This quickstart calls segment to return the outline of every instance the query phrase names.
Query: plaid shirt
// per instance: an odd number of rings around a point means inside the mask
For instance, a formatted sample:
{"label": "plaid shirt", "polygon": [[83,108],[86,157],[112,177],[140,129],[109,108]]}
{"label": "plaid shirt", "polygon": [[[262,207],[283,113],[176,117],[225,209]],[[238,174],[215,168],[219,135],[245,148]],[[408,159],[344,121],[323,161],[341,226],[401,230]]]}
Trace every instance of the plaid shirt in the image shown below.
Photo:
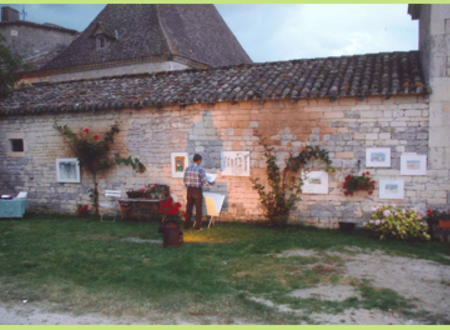
{"label": "plaid shirt", "polygon": [[186,187],[193,187],[200,188],[203,186],[211,186],[212,184],[207,180],[206,175],[204,170],[194,163],[193,165],[188,166],[185,171],[184,178],[184,183]]}

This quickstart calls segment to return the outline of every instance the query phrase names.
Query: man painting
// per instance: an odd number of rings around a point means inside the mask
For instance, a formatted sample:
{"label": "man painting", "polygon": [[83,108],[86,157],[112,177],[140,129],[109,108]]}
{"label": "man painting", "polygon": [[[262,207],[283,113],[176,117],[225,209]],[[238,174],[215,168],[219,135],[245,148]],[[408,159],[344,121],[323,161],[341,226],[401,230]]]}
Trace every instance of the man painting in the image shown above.
{"label": "man painting", "polygon": [[200,228],[202,217],[202,201],[203,199],[202,186],[211,186],[215,184],[215,181],[211,182],[207,180],[205,172],[200,166],[202,159],[202,155],[196,154],[193,159],[193,165],[188,166],[185,171],[184,178],[184,183],[187,188],[187,217],[185,223],[185,229],[189,229],[191,226],[191,222],[193,206],[195,205],[196,212],[195,223],[195,230],[203,230]]}

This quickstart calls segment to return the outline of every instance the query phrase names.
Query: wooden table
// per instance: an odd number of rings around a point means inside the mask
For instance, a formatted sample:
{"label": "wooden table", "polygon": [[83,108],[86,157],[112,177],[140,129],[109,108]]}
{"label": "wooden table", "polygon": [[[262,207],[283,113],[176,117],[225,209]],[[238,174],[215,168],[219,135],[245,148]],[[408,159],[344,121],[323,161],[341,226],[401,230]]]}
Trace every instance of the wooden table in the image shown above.
{"label": "wooden table", "polygon": [[168,199],[144,199],[138,198],[136,199],[128,198],[125,199],[119,199],[118,201],[120,206],[122,219],[123,220],[139,222],[143,222],[153,220],[162,220],[162,214],[160,211],[161,204]]}

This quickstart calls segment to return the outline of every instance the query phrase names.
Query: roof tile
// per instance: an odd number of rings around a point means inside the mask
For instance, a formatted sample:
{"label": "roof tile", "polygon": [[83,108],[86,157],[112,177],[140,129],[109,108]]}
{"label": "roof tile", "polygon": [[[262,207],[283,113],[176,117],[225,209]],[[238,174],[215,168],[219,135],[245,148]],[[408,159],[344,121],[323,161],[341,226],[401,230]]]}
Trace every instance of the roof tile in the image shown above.
{"label": "roof tile", "polygon": [[423,78],[418,51],[412,51],[311,59],[232,66],[202,70],[189,70],[122,76],[54,83],[38,83],[31,86],[16,90],[7,98],[0,101],[0,114],[18,114],[65,111],[92,111],[130,107],[141,108],[145,106],[185,105],[195,103],[232,102],[247,100],[254,100],[316,98],[361,97],[379,95],[424,95],[427,91]]}

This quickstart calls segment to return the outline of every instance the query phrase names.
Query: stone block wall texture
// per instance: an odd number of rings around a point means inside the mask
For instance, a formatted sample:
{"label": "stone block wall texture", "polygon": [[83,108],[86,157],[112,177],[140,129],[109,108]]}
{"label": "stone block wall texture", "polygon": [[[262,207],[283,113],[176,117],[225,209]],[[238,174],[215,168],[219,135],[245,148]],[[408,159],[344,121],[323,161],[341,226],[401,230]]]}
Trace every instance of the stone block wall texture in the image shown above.
{"label": "stone block wall texture", "polygon": [[[419,48],[421,52],[421,58],[423,65],[425,78],[432,90],[429,99],[430,116],[429,121],[430,125],[429,146],[429,168],[433,171],[444,171],[450,169],[450,6],[447,4],[429,4],[425,5],[421,5],[419,39]],[[450,194],[447,190],[447,204],[450,203]],[[435,206],[440,206],[437,201]]]}
{"label": "stone block wall texture", "polygon": [[[139,157],[148,169],[144,174],[136,174],[130,167],[118,166],[100,177],[100,193],[107,189],[119,189],[124,192],[131,188],[139,188],[149,183],[167,184],[183,203],[186,191],[182,179],[171,177],[170,152],[188,152],[191,159],[196,152],[203,155],[202,167],[208,172],[219,173],[216,186],[204,189],[227,195],[220,220],[261,220],[262,213],[257,193],[253,189],[248,177],[220,176],[220,152],[228,150],[246,150],[251,152],[251,176],[266,178],[266,164],[258,134],[265,136],[275,148],[280,167],[291,152],[296,155],[306,146],[322,146],[328,150],[337,172],[329,177],[329,195],[303,195],[298,209],[290,220],[331,228],[337,226],[337,220],[368,220],[372,206],[392,202],[407,207],[450,206],[448,201],[450,167],[444,164],[436,168],[429,156],[427,176],[400,176],[400,157],[403,152],[429,153],[429,107],[427,98],[413,96],[392,98],[370,97],[361,102],[354,99],[329,100],[271,101],[262,104],[258,102],[220,103],[212,106],[194,105],[183,108],[176,106],[159,109],[154,108],[114,110],[94,114],[88,113],[6,117],[0,118],[0,181],[5,193],[15,194],[20,191],[28,191],[32,210],[54,212],[75,212],[77,202],[89,203],[88,190],[92,184],[88,173],[82,172],[82,184],[56,183],[55,158],[73,156],[53,125],[68,125],[76,131],[88,128],[96,134],[106,132],[112,124],[118,122],[121,130],[117,137],[113,150],[124,156]],[[376,190],[372,196],[361,192],[352,197],[345,197],[342,190],[344,176],[357,169],[361,171],[369,170],[377,182]],[[403,179],[405,183],[405,199],[395,201],[379,200],[379,179]],[[365,168],[365,150],[369,147],[391,148],[391,168]],[[10,132],[23,132],[25,136],[25,157],[6,157],[7,144],[6,135]],[[324,168],[320,161],[307,165],[311,168]]]}
{"label": "stone block wall texture", "polygon": [[77,37],[67,32],[51,30],[44,28],[32,27],[24,25],[8,25],[0,28],[0,33],[6,38],[4,44],[10,47],[14,53],[16,53],[26,58],[46,52],[54,51],[58,47],[66,47]]}

